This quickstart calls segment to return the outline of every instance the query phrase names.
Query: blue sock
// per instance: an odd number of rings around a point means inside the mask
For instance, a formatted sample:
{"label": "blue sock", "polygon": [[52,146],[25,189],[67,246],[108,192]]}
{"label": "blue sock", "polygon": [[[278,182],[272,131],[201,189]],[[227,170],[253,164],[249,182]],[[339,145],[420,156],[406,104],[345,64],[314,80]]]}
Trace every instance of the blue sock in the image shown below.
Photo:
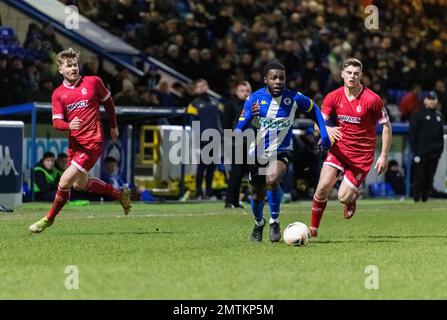
{"label": "blue sock", "polygon": [[280,187],[278,187],[274,190],[268,190],[267,192],[267,196],[270,208],[270,213],[271,219],[277,219],[279,216],[280,210],[280,206],[282,194],[282,191]]}
{"label": "blue sock", "polygon": [[250,198],[250,199],[252,210],[254,217],[257,222],[261,222],[263,219],[263,214],[264,200],[253,200],[253,197]]}

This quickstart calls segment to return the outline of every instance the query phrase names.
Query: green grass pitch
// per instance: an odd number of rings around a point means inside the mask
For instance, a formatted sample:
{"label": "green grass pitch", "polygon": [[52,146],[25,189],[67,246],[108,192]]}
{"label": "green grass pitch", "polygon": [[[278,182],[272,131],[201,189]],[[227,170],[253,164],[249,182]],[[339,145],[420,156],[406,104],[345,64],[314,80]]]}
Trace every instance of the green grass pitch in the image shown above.
{"label": "green grass pitch", "polygon": [[[440,201],[415,204],[409,201],[387,200],[359,200],[355,217],[350,220],[344,220],[341,205],[335,201],[330,201],[322,221],[319,237],[304,247],[289,247],[283,242],[273,244],[268,241],[268,227],[264,231],[264,241],[260,244],[252,243],[249,239],[253,223],[249,206],[244,210],[223,209],[223,203],[135,204],[130,216],[124,216],[119,204],[93,204],[86,206],[66,206],[54,224],[42,234],[29,234],[28,226],[42,216],[51,205],[37,203],[24,205],[11,214],[0,214],[0,299],[331,299],[447,299],[447,215],[446,202]],[[309,224],[311,202],[282,204],[281,223],[282,230],[290,222],[299,221]],[[79,289],[70,291],[64,286],[67,280],[66,267],[74,264],[79,270]],[[364,288],[373,275],[364,270],[370,265],[378,267],[377,289]],[[268,204],[264,214],[268,217]]]}

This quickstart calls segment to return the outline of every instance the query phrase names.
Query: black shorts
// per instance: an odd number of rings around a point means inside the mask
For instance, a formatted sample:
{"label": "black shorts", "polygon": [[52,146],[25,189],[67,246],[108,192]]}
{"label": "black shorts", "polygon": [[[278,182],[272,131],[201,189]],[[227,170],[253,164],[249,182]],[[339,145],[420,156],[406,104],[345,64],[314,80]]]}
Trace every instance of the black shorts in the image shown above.
{"label": "black shorts", "polygon": [[[249,166],[249,181],[251,185],[255,186],[260,185],[264,185],[266,182],[266,175],[264,174],[260,174],[259,172],[261,168],[266,168],[268,164],[268,163],[264,164],[253,164]],[[292,157],[292,151],[283,151],[285,152],[278,153],[276,159],[277,161],[281,161],[285,163],[287,167],[291,163]]]}

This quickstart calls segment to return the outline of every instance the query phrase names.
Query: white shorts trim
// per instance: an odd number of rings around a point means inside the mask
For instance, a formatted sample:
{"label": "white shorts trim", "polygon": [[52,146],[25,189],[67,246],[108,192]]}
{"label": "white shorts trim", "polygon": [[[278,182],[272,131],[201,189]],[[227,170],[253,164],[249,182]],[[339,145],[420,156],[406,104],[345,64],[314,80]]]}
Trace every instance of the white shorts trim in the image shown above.
{"label": "white shorts trim", "polygon": [[338,165],[331,162],[326,162],[326,160],[323,164],[323,165],[327,165],[335,168],[342,171],[344,174],[345,169]]}
{"label": "white shorts trim", "polygon": [[73,160],[72,159],[71,164],[81,171],[85,173],[87,173],[89,172],[80,165]]}
{"label": "white shorts trim", "polygon": [[352,189],[356,191],[357,191],[360,189],[354,185],[347,177],[348,176],[344,176],[343,182],[344,181],[346,181],[347,185]]}

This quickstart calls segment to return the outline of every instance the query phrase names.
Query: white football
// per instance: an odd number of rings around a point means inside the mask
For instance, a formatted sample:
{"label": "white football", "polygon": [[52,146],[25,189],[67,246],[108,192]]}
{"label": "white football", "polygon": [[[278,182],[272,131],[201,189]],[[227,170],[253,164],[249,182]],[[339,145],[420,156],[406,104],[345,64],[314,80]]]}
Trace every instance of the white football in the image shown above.
{"label": "white football", "polygon": [[299,222],[295,222],[290,224],[285,228],[285,229],[283,233],[283,238],[286,244],[293,246],[302,246],[306,245],[309,241],[310,237],[310,232],[308,228],[304,223]]}

